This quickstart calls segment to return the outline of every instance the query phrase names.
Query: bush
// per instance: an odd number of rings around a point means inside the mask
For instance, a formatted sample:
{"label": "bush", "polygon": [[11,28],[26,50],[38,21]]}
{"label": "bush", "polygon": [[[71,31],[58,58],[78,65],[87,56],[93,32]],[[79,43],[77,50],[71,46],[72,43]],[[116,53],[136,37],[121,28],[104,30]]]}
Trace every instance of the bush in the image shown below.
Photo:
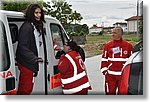
{"label": "bush", "polygon": [[79,34],[75,32],[72,32],[68,35],[73,36],[78,36]]}
{"label": "bush", "polygon": [[72,36],[81,36],[86,34],[82,31],[80,33],[74,32],[70,32],[69,35]]}
{"label": "bush", "polygon": [[104,31],[100,31],[99,34],[99,35],[103,35]]}

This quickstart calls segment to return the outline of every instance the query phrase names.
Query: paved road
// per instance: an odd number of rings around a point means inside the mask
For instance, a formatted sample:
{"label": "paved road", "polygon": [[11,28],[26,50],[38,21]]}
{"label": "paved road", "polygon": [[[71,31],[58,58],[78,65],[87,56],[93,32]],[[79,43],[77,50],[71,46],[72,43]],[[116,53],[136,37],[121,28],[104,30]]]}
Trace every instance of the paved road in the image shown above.
{"label": "paved road", "polygon": [[104,77],[101,73],[100,71],[100,67],[101,55],[97,55],[99,56],[89,57],[91,58],[86,58],[85,63],[87,71],[88,76],[92,87],[92,90],[88,92],[90,93],[88,94],[94,95],[95,94],[99,94],[104,95],[105,94],[104,91]]}

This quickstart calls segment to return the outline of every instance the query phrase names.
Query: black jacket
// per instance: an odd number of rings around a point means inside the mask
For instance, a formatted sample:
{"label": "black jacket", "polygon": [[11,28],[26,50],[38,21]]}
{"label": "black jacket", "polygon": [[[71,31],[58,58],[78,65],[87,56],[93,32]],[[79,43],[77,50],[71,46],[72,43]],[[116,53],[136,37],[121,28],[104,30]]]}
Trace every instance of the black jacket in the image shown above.
{"label": "black jacket", "polygon": [[18,40],[18,44],[16,54],[16,58],[17,62],[26,67],[34,72],[38,72],[39,68],[38,67],[38,63],[36,61],[37,57],[38,59],[38,54],[36,44],[34,33],[34,28],[32,24],[28,22],[24,22],[19,31]]}
{"label": "black jacket", "polygon": [[80,47],[79,52],[81,57],[84,63],[85,59],[85,53],[83,49],[83,48]]}

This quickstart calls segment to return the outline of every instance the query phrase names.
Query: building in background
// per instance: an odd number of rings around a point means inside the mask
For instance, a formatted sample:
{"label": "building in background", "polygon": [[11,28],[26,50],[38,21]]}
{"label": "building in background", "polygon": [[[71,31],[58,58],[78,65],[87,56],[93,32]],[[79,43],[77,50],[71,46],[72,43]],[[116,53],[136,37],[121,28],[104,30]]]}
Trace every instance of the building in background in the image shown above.
{"label": "building in background", "polygon": [[124,20],[127,21],[127,31],[128,33],[132,33],[137,34],[137,38],[138,38],[138,34],[143,34],[143,1],[137,0],[137,15],[135,16],[133,16]]}
{"label": "building in background", "polygon": [[[130,33],[135,33],[136,35],[138,23],[139,22],[142,20],[142,16],[133,16],[124,20],[127,21],[127,32]],[[138,20],[138,21],[137,22],[137,20]]]}
{"label": "building in background", "polygon": [[89,34],[94,35],[98,35],[102,30],[103,32],[103,27],[98,27],[96,24],[94,25],[90,28],[89,29]]}

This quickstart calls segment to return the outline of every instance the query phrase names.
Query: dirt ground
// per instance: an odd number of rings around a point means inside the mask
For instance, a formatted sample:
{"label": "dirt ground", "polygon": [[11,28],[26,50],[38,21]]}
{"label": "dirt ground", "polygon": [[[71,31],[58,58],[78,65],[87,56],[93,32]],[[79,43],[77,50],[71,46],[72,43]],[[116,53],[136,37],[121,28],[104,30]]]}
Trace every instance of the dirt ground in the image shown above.
{"label": "dirt ground", "polygon": [[102,45],[92,44],[84,44],[86,45],[82,45],[83,50],[84,49],[86,57],[92,57],[93,56],[102,54]]}

